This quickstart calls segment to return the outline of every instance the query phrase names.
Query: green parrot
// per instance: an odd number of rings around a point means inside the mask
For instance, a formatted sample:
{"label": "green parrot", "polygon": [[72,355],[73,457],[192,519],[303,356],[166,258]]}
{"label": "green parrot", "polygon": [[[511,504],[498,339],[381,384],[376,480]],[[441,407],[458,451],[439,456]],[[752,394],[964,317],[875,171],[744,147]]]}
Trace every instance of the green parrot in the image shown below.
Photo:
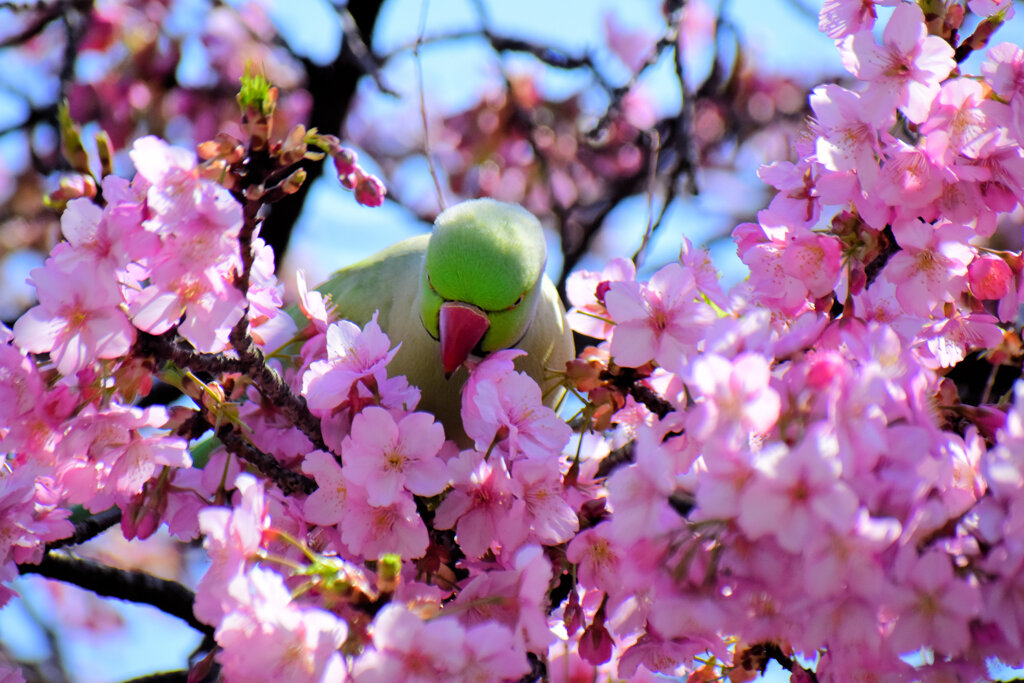
{"label": "green parrot", "polygon": [[524,208],[490,199],[476,199],[453,206],[438,216],[432,233],[407,239],[336,273],[317,289],[331,298],[340,317],[363,326],[379,311],[378,322],[393,344],[402,343],[388,369],[390,375],[403,375],[422,392],[419,408],[431,412],[444,425],[449,438],[464,441],[460,415],[460,391],[468,376],[464,363],[470,355],[483,356],[494,351],[514,347],[527,352],[516,360],[516,367],[538,381],[549,405],[560,399],[559,378],[550,371],[564,371],[566,362],[575,356],[572,334],[566,321],[564,307],[550,279],[545,276],[546,246],[540,222]]}

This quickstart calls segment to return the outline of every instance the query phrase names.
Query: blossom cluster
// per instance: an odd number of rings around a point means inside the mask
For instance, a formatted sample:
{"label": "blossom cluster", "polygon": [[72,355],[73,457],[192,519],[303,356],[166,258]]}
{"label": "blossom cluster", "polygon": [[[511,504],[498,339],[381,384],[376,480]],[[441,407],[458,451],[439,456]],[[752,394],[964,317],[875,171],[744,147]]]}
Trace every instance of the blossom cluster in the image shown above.
{"label": "blossom cluster", "polygon": [[[965,16],[926,17],[917,3],[897,3],[878,39],[873,3],[827,0],[820,16],[857,85],[822,85],[811,94],[814,119],[796,162],[767,165],[761,177],[779,191],[755,223],[738,225],[733,238],[751,277],[726,293],[705,252],[685,244],[679,259],[642,281],[626,258],[571,277],[569,322],[595,342],[559,373],[584,406],[569,423],[546,405],[536,382],[513,366],[518,350],[498,351],[475,365],[463,390],[460,437],[418,407],[421,389],[387,371],[396,349],[375,318],[362,327],[340,318],[333,303],[300,281],[298,311],[284,310],[269,248],[249,230],[246,198],[211,178],[192,153],[147,136],[132,145],[133,181],[107,176],[97,199],[72,199],[61,218],[64,239],[32,277],[40,303],[0,335],[0,580],[41,561],[53,542],[71,535],[70,509],[121,510],[121,531],[143,539],[163,525],[180,540],[202,539],[211,564],[195,589],[194,616],[212,631],[216,646],[196,668],[217,666],[226,681],[355,681],[654,680],[657,673],[743,680],[759,668],[757,652],[784,659],[800,680],[979,678],[991,657],[1019,666],[1024,656],[1024,382],[1005,397],[961,398],[948,371],[979,351],[992,365],[1020,363],[1017,314],[1024,288],[1022,257],[983,246],[1024,200],[1024,49],[1005,43],[990,48],[978,76],[960,74],[954,37]],[[134,405],[156,378],[175,383],[197,403],[178,412]],[[223,442],[202,456],[188,445],[200,418]],[[982,21],[999,23],[1012,7],[972,1]]]}

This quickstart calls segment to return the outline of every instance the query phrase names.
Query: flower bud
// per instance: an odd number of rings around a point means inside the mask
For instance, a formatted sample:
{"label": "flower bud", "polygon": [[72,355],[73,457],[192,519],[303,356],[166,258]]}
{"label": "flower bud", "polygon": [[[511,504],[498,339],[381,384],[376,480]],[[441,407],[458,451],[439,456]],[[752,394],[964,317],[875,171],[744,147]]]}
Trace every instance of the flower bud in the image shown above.
{"label": "flower bud", "polygon": [[972,294],[980,299],[990,299],[997,300],[1003,298],[1010,290],[1013,274],[1010,268],[1003,259],[992,255],[981,255],[974,259],[968,268],[968,280]]}
{"label": "flower bud", "polygon": [[359,178],[356,186],[354,190],[357,202],[363,205],[371,207],[380,206],[383,202],[386,194],[386,190],[382,182],[377,178],[371,174],[363,174]]}

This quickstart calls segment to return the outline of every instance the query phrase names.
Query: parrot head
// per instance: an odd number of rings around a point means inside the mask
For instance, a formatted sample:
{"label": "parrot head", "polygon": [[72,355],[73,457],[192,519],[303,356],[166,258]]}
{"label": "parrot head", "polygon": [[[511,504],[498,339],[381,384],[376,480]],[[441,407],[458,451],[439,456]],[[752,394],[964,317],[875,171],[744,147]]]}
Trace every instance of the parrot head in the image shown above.
{"label": "parrot head", "polygon": [[488,199],[479,199],[461,203],[446,210],[438,216],[428,245],[422,277],[422,322],[428,333],[440,343],[442,364],[447,378],[472,354],[482,355],[513,346],[526,334],[537,306],[546,259],[546,246],[540,222],[530,213],[519,206]]}

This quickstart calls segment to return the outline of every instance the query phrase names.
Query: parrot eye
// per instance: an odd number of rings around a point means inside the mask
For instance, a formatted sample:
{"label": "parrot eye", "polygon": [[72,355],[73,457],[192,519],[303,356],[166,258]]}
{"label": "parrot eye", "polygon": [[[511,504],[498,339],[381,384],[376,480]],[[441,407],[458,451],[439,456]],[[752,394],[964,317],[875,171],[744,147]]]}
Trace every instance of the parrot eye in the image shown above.
{"label": "parrot eye", "polygon": [[525,298],[527,292],[523,292],[513,304],[504,310],[513,310],[521,304]]}

